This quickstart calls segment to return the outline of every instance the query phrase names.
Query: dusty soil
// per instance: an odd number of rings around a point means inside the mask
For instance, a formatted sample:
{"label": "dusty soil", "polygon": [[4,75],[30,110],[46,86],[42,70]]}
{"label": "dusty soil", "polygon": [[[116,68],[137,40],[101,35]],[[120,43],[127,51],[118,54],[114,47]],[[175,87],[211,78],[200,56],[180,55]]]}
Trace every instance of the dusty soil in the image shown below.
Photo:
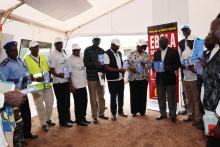
{"label": "dusty soil", "polygon": [[[206,138],[204,137],[203,132],[194,127],[189,123],[185,123],[180,120],[184,118],[179,116],[176,124],[173,124],[169,119],[158,121],[154,119],[158,116],[158,112],[152,111],[148,111],[146,116],[144,117],[141,116],[135,117],[130,116],[127,118],[118,117],[118,119],[115,123],[111,120],[100,120],[100,124],[92,124],[87,127],[83,127],[75,125],[71,128],[65,128],[61,127],[57,124],[54,128],[50,128],[50,132],[46,133],[41,132],[39,125],[38,119],[35,117],[33,120],[33,126],[32,131],[39,135],[39,138],[35,140],[28,140],[28,147],[205,147]],[[55,111],[53,116],[54,120],[57,120],[57,112]]]}

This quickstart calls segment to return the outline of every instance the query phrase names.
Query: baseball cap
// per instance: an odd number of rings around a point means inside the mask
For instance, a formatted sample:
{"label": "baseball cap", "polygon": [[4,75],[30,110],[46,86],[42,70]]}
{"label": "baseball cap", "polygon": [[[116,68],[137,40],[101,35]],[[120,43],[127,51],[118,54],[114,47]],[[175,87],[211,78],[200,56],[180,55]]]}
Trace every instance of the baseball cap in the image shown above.
{"label": "baseball cap", "polygon": [[121,45],[119,39],[118,38],[114,38],[111,40],[111,44],[115,44],[116,46],[120,46]]}
{"label": "baseball cap", "polygon": [[63,39],[59,37],[57,37],[56,39],[55,37],[54,43],[63,42]]}
{"label": "baseball cap", "polygon": [[29,48],[31,48],[35,47],[39,45],[37,41],[33,41],[33,40],[29,42]]}
{"label": "baseball cap", "polygon": [[76,49],[80,49],[80,46],[79,45],[75,43],[75,44],[72,45],[72,50]]}
{"label": "baseball cap", "polygon": [[140,39],[137,43],[138,47],[139,46],[147,45],[147,43],[144,39]]}
{"label": "baseball cap", "polygon": [[184,29],[189,29],[191,28],[187,25],[185,25],[181,28],[182,32]]}

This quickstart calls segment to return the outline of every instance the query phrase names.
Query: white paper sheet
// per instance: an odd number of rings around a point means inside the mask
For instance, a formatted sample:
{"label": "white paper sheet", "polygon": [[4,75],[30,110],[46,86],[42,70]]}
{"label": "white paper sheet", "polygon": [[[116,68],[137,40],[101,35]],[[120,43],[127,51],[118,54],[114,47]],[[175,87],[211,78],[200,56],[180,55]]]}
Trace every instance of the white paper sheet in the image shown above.
{"label": "white paper sheet", "polygon": [[101,86],[104,86],[105,85],[105,81],[102,77],[102,74],[104,73],[98,72],[98,75]]}

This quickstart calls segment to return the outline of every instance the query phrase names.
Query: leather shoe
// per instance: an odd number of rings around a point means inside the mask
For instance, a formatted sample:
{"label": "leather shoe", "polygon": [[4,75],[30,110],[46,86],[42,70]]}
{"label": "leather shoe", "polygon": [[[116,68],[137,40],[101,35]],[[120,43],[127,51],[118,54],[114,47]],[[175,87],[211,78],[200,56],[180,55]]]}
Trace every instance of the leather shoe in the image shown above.
{"label": "leather shoe", "polygon": [[27,135],[24,135],[24,138],[33,139],[39,138],[38,137],[38,136],[34,134],[31,133]]}
{"label": "leather shoe", "polygon": [[98,124],[98,119],[97,118],[93,118],[93,122],[94,124]]}
{"label": "leather shoe", "polygon": [[44,125],[41,127],[43,132],[48,132],[49,130],[47,125]]}
{"label": "leather shoe", "polygon": [[100,115],[102,116],[99,116],[99,118],[106,120],[108,120],[108,117],[104,115]]}
{"label": "leather shoe", "polygon": [[55,123],[50,120],[49,120],[46,122],[49,127],[51,126],[55,126]]}
{"label": "leather shoe", "polygon": [[179,112],[179,115],[187,115],[187,112],[186,111],[183,111]]}
{"label": "leather shoe", "polygon": [[171,120],[173,123],[176,123],[176,117],[172,117]]}
{"label": "leather shoe", "polygon": [[192,124],[192,126],[199,126],[203,123],[200,121],[194,121]]}
{"label": "leather shoe", "polygon": [[71,128],[72,126],[72,125],[67,123],[65,124],[60,124],[60,126],[68,128]]}
{"label": "leather shoe", "polygon": [[112,121],[116,121],[117,119],[115,115],[112,116]]}
{"label": "leather shoe", "polygon": [[87,119],[83,120],[84,123],[91,124],[91,122],[86,120]]}
{"label": "leather shoe", "polygon": [[183,122],[192,122],[192,119],[188,117],[188,118],[183,120]]}
{"label": "leather shoe", "polygon": [[123,117],[127,117],[129,116],[123,113],[125,112],[120,112],[122,113],[117,113],[121,116]]}
{"label": "leather shoe", "polygon": [[82,121],[83,122],[78,122],[77,125],[82,126],[88,126],[88,124]]}
{"label": "leather shoe", "polygon": [[69,120],[66,122],[72,124],[76,123],[76,121],[70,120]]}
{"label": "leather shoe", "polygon": [[157,118],[155,119],[157,120],[161,120],[167,118],[167,116],[161,116]]}
{"label": "leather shoe", "polygon": [[137,114],[132,114],[132,117],[137,117]]}

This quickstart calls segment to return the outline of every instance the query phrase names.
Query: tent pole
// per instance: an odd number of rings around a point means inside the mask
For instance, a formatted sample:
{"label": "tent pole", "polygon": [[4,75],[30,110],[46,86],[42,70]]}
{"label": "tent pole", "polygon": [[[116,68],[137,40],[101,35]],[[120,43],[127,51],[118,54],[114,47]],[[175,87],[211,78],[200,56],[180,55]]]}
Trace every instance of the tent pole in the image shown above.
{"label": "tent pole", "polygon": [[4,25],[4,24],[7,20],[13,11],[14,10],[21,6],[25,3],[24,0],[21,0],[20,3],[17,4],[11,7],[3,13],[3,17],[5,17],[5,18],[1,24]]}

